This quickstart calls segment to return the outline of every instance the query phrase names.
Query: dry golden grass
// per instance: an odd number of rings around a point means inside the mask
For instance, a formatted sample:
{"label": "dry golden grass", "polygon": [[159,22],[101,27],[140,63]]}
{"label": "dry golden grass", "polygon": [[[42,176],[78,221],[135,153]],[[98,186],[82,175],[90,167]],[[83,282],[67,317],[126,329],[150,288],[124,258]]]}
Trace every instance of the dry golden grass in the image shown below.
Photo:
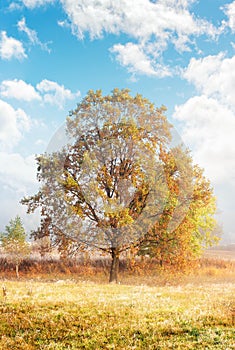
{"label": "dry golden grass", "polygon": [[180,349],[203,349],[235,350],[235,262],[224,259],[203,258],[191,273],[183,274],[170,269],[151,268],[138,266],[134,271],[121,270],[120,277],[121,285],[107,284],[108,276],[108,269],[90,265],[70,268],[66,265],[52,266],[45,273],[38,265],[38,270],[22,270],[21,281],[15,281],[14,271],[3,271],[1,275],[0,292],[0,349],[4,350],[59,349],[153,349],[157,350]]}
{"label": "dry golden grass", "polygon": [[[68,280],[60,280],[54,283],[29,281],[3,281],[7,292],[6,296],[1,295],[0,310],[1,319],[0,326],[0,346],[1,350],[20,349],[142,349],[210,349],[229,350],[235,349],[235,334],[233,314],[235,303],[235,285],[231,283],[210,283],[206,282],[188,283],[162,286],[132,285],[121,285],[100,284],[89,282],[79,282]],[[143,281],[138,279],[139,284]]]}

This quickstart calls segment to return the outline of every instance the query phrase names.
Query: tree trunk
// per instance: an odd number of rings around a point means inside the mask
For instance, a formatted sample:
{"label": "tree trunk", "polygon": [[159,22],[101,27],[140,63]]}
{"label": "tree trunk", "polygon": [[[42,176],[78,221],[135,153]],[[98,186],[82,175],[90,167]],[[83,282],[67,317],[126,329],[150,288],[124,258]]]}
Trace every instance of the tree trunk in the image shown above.
{"label": "tree trunk", "polygon": [[17,262],[16,266],[15,271],[16,269],[16,276],[18,280],[19,278],[19,265]]}
{"label": "tree trunk", "polygon": [[118,283],[119,264],[119,251],[115,248],[111,248],[112,263],[111,264],[110,274],[109,283],[114,282]]}

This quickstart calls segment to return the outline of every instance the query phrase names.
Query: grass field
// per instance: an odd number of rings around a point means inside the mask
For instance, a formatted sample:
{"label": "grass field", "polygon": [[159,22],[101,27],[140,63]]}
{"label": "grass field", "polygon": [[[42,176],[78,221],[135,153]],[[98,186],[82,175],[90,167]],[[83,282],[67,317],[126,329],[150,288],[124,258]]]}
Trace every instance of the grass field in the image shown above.
{"label": "grass field", "polygon": [[4,350],[19,349],[128,349],[204,349],[235,350],[234,310],[235,304],[235,284],[230,282],[216,283],[188,283],[162,286],[102,284],[69,280],[62,280],[55,282],[38,282],[26,280],[24,281],[2,281],[6,289],[6,297],[1,292],[0,303],[0,349]]}

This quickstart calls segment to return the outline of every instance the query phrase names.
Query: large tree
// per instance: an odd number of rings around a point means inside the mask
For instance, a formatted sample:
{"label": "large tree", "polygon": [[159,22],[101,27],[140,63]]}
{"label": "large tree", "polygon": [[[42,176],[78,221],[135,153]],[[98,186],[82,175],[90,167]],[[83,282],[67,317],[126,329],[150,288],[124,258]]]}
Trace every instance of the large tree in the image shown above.
{"label": "large tree", "polygon": [[120,254],[131,247],[139,245],[151,229],[156,226],[172,199],[169,180],[166,172],[167,162],[163,155],[169,153],[173,157],[178,187],[174,200],[174,210],[168,223],[164,222],[165,227],[172,226],[169,231],[175,229],[185,215],[192,199],[190,194],[193,190],[189,174],[192,170],[190,166],[181,159],[184,152],[177,152],[177,148],[171,148],[171,126],[164,115],[165,107],[157,108],[145,98],[138,94],[133,98],[126,89],[122,90],[114,89],[111,95],[103,96],[101,91],[90,91],[67,119],[67,130],[69,142],[64,148],[56,152],[42,155],[37,158],[38,164],[38,178],[42,185],[39,192],[34,196],[25,199],[21,202],[28,205],[29,212],[40,206],[42,219],[41,226],[34,236],[39,238],[46,235],[50,236],[52,241],[62,250],[71,246],[79,249],[96,248],[110,254],[112,258],[110,273],[110,282],[117,281]]}

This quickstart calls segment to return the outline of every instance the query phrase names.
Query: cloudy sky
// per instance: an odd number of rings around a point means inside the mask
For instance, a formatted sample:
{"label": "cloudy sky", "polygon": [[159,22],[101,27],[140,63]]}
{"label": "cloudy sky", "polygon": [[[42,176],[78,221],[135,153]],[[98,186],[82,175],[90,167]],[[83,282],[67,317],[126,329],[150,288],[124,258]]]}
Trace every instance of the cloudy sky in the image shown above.
{"label": "cloudy sky", "polygon": [[234,217],[235,197],[235,1],[221,0],[79,0],[1,0],[0,5],[0,192],[1,197],[0,210],[0,231],[17,214],[21,215],[28,230],[34,227],[37,218],[27,216],[19,201],[23,196],[34,193],[37,189],[35,155],[44,152],[57,129],[62,125],[69,111],[74,108],[89,89],[102,89],[104,93],[109,93],[114,87],[129,88],[133,94],[139,92],[159,106],[163,104],[168,108],[167,115],[178,131],[186,145],[191,149],[195,162],[204,168],[214,187],[218,199],[219,219],[223,225],[225,237],[230,241],[235,241]]}

